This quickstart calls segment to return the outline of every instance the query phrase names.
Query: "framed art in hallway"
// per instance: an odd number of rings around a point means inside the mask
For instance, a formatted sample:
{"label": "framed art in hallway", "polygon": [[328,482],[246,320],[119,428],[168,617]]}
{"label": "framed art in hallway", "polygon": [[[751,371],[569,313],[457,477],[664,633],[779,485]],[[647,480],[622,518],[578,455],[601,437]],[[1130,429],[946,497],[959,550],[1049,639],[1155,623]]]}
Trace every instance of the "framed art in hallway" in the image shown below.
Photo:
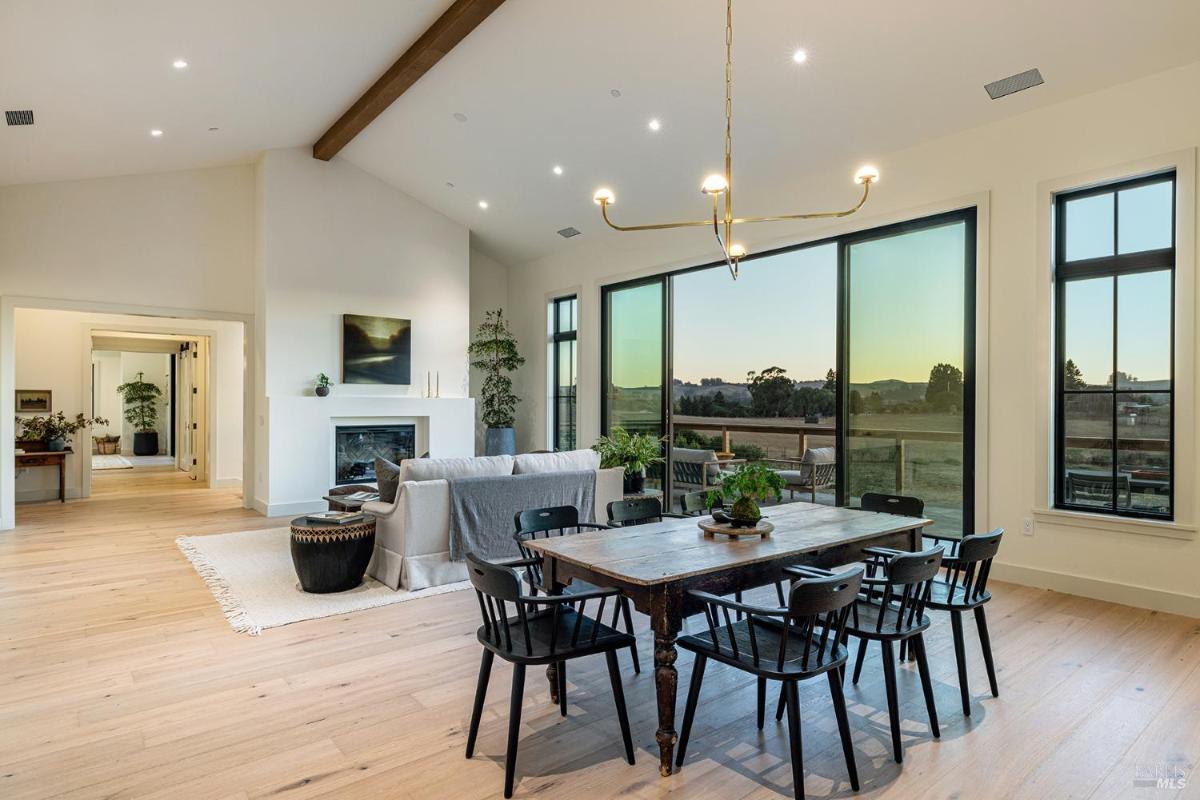
{"label": "framed art in hallway", "polygon": [[52,390],[15,390],[15,410],[19,413],[46,413],[52,411]]}
{"label": "framed art in hallway", "polygon": [[411,320],[349,314],[343,314],[343,384],[373,384],[410,385],[411,365]]}

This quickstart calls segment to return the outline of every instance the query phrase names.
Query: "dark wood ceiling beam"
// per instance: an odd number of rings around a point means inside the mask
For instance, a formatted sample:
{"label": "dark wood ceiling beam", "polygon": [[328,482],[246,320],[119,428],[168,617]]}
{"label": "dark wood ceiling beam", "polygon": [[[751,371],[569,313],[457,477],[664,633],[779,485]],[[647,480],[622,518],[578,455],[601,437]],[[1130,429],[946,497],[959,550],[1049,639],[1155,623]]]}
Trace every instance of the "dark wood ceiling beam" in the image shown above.
{"label": "dark wood ceiling beam", "polygon": [[333,157],[436,64],[497,8],[503,4],[504,0],[456,0],[417,40],[320,138],[313,146],[313,157],[327,162]]}

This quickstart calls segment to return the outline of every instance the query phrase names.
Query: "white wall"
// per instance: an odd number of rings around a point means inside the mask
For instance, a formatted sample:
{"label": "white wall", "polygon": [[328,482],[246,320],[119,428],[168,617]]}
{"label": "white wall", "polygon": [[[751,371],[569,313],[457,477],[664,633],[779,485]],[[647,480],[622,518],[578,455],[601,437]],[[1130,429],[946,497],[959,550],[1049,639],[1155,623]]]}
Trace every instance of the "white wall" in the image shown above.
{"label": "white wall", "polygon": [[[468,229],[425,207],[398,190],[341,159],[315,161],[307,148],[267,151],[258,166],[259,195],[257,199],[259,287],[256,310],[264,372],[256,407],[256,421],[269,452],[269,469],[257,473],[259,507],[277,514],[318,506],[329,485],[329,427],[314,428],[312,411],[325,420],[344,415],[378,414],[407,406],[397,398],[421,398],[427,372],[439,371],[442,398],[467,398],[469,389],[466,352],[470,306]],[[341,324],[345,313],[410,319],[412,324],[412,385],[405,386],[341,384]],[[463,421],[469,435],[445,439],[431,436],[432,455],[470,455],[470,416]],[[326,372],[336,383],[329,398],[315,398],[311,387],[318,372]],[[294,450],[295,437],[310,437],[321,445],[299,458]],[[446,403],[447,413],[469,413],[470,403]],[[375,404],[358,402],[373,397]]]}
{"label": "white wall", "polygon": [[[753,253],[835,232],[865,228],[983,192],[989,198],[988,245],[987,306],[980,311],[990,319],[986,442],[988,483],[977,491],[988,504],[989,518],[977,520],[977,527],[1003,526],[1008,532],[1000,557],[1012,579],[1200,615],[1200,541],[1130,534],[1039,522],[1034,537],[1021,536],[1022,521],[1046,504],[1046,490],[1034,480],[1036,452],[1035,409],[1046,400],[1036,393],[1038,371],[1047,368],[1038,355],[1049,333],[1035,322],[1039,296],[1050,290],[1038,277],[1038,185],[1042,182],[1200,145],[1200,64],[1193,64],[877,158],[883,176],[864,215],[840,225],[780,224],[749,226],[740,234]],[[620,234],[598,230],[595,238],[510,271],[509,298],[518,337],[525,343],[543,338],[546,297],[578,285],[580,289],[579,439],[586,443],[599,433],[599,288],[602,283],[714,260],[711,238],[692,231]],[[532,450],[546,445],[545,348],[535,347],[519,377],[521,447]],[[845,178],[854,165],[837,164],[826,173],[801,176],[807,199],[836,205],[854,191]],[[778,191],[753,198],[759,211],[793,209],[795,181],[780,182]],[[1179,442],[1180,450],[1195,459],[1195,441]],[[1194,497],[1199,487],[1190,484],[1176,490]],[[1194,417],[1196,407],[1177,411]]]}
{"label": "white wall", "polygon": [[[508,271],[506,267],[480,251],[470,248],[470,326],[472,337],[478,325],[482,323],[486,312],[501,308],[508,314]],[[483,455],[485,427],[477,413],[475,423],[475,453]],[[482,384],[483,376],[479,370],[470,369],[470,396],[477,398]],[[530,347],[538,347],[536,342],[519,342],[521,353],[527,352]]]}
{"label": "white wall", "polygon": [[243,166],[43,184],[0,186],[0,294],[247,313],[253,312],[253,167]]}
{"label": "white wall", "polygon": [[123,403],[117,389],[121,382],[121,353],[114,351],[104,351],[94,350],[92,354],[93,373],[93,407],[94,415],[108,420],[108,425],[96,425],[92,430],[92,435],[122,435],[123,422]]}
{"label": "white wall", "polygon": [[[91,416],[91,337],[94,330],[208,336],[212,345],[210,365],[210,460],[212,485],[233,486],[241,485],[243,457],[243,404],[244,324],[236,322],[183,319],[160,320],[138,316],[20,308],[15,310],[15,384],[21,388],[52,389],[53,408],[73,417],[78,412]],[[139,370],[146,370],[146,380],[162,380],[167,356],[153,353],[104,354],[105,362],[114,361],[111,378],[102,370],[102,388],[128,380]],[[46,499],[57,494],[57,475],[52,469],[28,469],[14,480],[15,495],[18,500]],[[80,434],[72,446],[78,455],[68,458],[67,497],[78,497],[88,484],[85,473],[89,461],[81,455],[90,452],[92,430]],[[116,413],[109,407],[96,413],[110,418],[112,432],[124,432],[122,447],[131,453],[133,435],[128,425],[122,422],[119,400]],[[166,452],[170,410],[165,397],[160,410],[160,450]]]}

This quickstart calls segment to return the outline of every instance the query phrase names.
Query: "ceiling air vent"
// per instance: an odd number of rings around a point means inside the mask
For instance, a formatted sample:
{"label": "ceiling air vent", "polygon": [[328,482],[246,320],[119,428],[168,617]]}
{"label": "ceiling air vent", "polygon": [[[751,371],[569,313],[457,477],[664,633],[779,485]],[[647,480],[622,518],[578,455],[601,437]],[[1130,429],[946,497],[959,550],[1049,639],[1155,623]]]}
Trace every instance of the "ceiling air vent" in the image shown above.
{"label": "ceiling air vent", "polygon": [[5,112],[6,121],[8,126],[34,125],[33,110],[11,110]]}
{"label": "ceiling air vent", "polygon": [[984,88],[993,100],[1043,84],[1044,80],[1039,70],[1035,68],[986,84]]}
{"label": "ceiling air vent", "polygon": [[570,238],[581,234],[581,231],[573,227],[567,227],[557,231],[558,234],[564,238]]}

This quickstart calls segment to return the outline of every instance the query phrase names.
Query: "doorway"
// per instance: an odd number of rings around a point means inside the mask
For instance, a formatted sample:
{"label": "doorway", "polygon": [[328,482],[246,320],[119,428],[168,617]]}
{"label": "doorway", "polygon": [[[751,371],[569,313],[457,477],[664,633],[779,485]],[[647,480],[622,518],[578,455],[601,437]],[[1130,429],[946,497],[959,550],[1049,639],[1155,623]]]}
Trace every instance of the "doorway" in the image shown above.
{"label": "doorway", "polygon": [[128,470],[176,471],[188,474],[189,479],[207,487],[209,480],[209,337],[200,335],[169,335],[110,330],[93,330],[91,338],[91,391],[93,416],[106,421],[93,426],[91,468],[92,475]]}

